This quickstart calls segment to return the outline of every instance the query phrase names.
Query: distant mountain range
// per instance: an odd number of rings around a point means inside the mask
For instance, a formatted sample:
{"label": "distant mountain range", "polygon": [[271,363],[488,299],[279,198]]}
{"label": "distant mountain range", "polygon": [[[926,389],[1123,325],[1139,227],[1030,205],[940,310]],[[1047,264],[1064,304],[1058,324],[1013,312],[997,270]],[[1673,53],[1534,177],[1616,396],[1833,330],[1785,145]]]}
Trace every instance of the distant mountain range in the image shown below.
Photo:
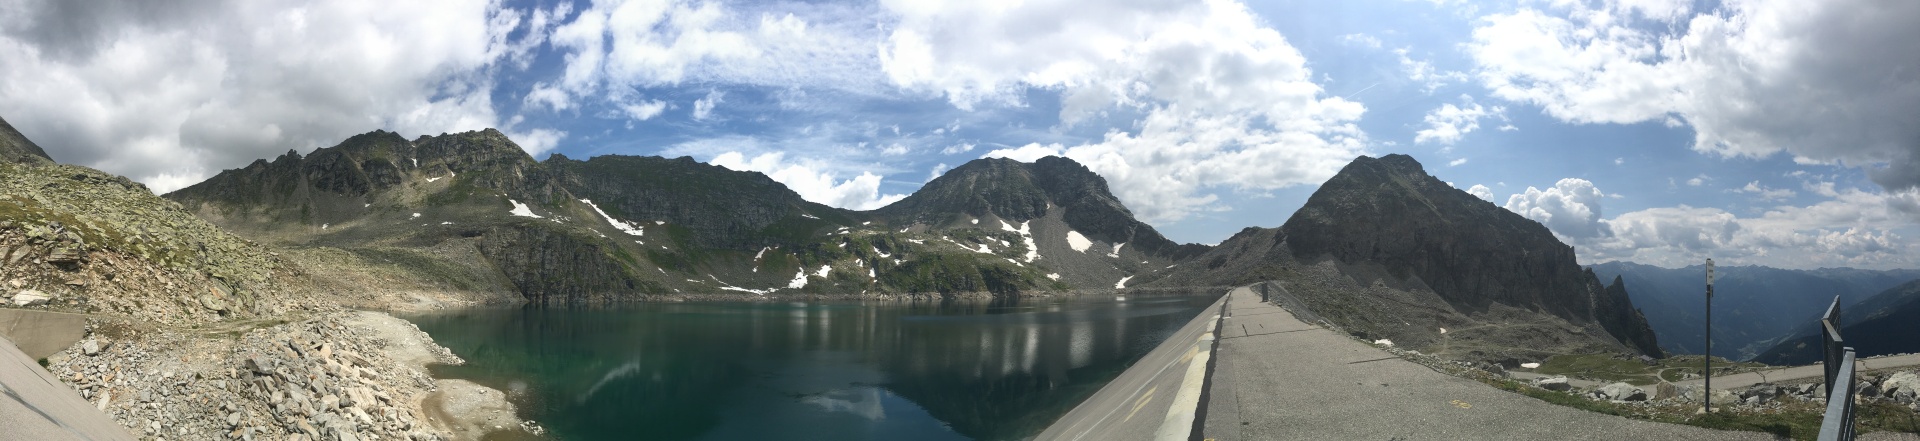
{"label": "distant mountain range", "polygon": [[[1909,353],[1920,353],[1920,280],[1914,280],[1889,289],[1848,307],[1843,307],[1840,333],[1847,347],[1853,347],[1859,357]],[[1777,365],[1808,364],[1821,360],[1821,335],[1817,327],[1802,328],[1794,337],[1783,341],[1755,357],[1755,361]]]}
{"label": "distant mountain range", "polygon": [[[1920,278],[1920,270],[1863,270],[1847,268],[1807,270],[1790,270],[1756,266],[1717,266],[1714,305],[1714,355],[1737,360],[1753,359],[1785,340],[1817,331],[1813,324],[1838,295],[1844,312],[1853,318],[1880,308],[1864,302],[1893,287]],[[1673,269],[1625,262],[1611,262],[1591,266],[1594,273],[1604,278],[1619,278],[1629,287],[1633,303],[1640,306],[1667,352],[1697,355],[1705,351],[1705,292],[1704,267],[1699,265]]]}

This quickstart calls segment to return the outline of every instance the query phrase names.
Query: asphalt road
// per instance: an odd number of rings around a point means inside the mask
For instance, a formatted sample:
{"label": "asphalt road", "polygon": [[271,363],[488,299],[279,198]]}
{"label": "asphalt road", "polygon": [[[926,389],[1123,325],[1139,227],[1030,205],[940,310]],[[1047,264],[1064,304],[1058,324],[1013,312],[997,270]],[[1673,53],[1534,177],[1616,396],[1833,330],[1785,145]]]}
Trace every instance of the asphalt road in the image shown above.
{"label": "asphalt road", "polygon": [[1202,392],[1219,312],[1225,300],[1223,296],[1123,373],[1051,425],[1035,439],[1045,441],[1060,440],[1111,441],[1154,440],[1187,440],[1191,435]]}
{"label": "asphalt road", "polygon": [[1683,439],[1718,440],[1773,439],[1763,433],[1718,431],[1688,426],[1643,421],[1577,410],[1502,391],[1474,381],[1439,373],[1338,333],[1304,323],[1280,307],[1259,302],[1258,294],[1243,288],[1229,293],[1204,421],[1203,438],[1217,441],[1296,439],[1456,440],[1460,439],[1521,440],[1650,440]]}
{"label": "asphalt road", "polygon": [[[1787,381],[1811,378],[1824,378],[1824,364],[1813,364],[1713,377],[1713,387],[1718,390],[1738,389],[1762,383]],[[1886,356],[1856,360],[1856,369],[1863,371],[1920,365],[1920,354],[1905,354],[1907,355]],[[1673,383],[1677,385],[1696,386],[1703,384],[1704,379],[1692,379]]]}
{"label": "asphalt road", "polygon": [[81,398],[76,391],[60,382],[14,345],[11,340],[0,338],[0,439],[13,440],[133,440],[133,436],[92,405]]}

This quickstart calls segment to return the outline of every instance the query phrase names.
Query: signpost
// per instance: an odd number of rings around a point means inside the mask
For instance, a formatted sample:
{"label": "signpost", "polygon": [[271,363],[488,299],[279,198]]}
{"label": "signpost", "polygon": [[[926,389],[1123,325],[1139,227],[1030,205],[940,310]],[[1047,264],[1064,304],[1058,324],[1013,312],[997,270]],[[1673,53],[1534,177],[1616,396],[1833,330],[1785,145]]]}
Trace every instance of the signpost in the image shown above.
{"label": "signpost", "polygon": [[1703,399],[1703,411],[1711,413],[1711,356],[1711,302],[1713,294],[1714,272],[1714,261],[1710,258],[1705,262],[1706,286],[1706,312],[1705,317],[1706,327],[1705,377]]}

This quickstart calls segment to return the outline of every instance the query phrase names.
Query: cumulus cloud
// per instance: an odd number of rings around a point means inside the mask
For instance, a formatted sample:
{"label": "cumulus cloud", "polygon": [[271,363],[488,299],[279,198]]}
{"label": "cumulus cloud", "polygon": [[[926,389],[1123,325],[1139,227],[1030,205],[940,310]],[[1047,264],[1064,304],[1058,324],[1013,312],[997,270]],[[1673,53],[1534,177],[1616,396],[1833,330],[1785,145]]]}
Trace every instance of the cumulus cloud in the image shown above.
{"label": "cumulus cloud", "polygon": [[1920,3],[1865,0],[1806,1],[1784,0],[1739,0],[1723,2],[1711,11],[1696,11],[1692,1],[1555,2],[1545,10],[1530,8],[1483,18],[1466,47],[1478,66],[1476,77],[1499,98],[1539,105],[1551,116],[1576,123],[1633,123],[1653,121],[1693,128],[1693,150],[1725,156],[1761,157],[1783,153],[1804,164],[1840,164],[1864,168],[1881,187],[1895,191],[1920,187],[1920,125],[1911,124],[1911,115],[1920,114],[1920,52],[1920,28],[1911,24],[1920,14]]}
{"label": "cumulus cloud", "polygon": [[488,73],[512,62],[524,43],[506,38],[510,32],[536,26],[524,11],[505,9],[485,0],[434,2],[343,1],[296,5],[283,1],[198,1],[136,2],[23,1],[0,11],[0,114],[60,160],[127,175],[162,193],[200,181],[215,171],[286,152],[331,145],[351,135],[381,128],[418,134],[474,130],[498,125]]}
{"label": "cumulus cloud", "polygon": [[[1576,247],[1582,261],[1588,264],[1619,260],[1665,266],[1689,266],[1709,257],[1728,265],[1763,265],[1788,268],[1810,268],[1847,266],[1871,268],[1914,267],[1920,240],[1900,234],[1918,220],[1910,207],[1920,206],[1920,191],[1912,190],[1890,193],[1878,193],[1852,189],[1833,191],[1828,199],[1808,206],[1779,205],[1747,218],[1722,209],[1684,205],[1643,209],[1609,219],[1601,217],[1601,191],[1585,180],[1568,178],[1545,190],[1531,188],[1510,198],[1505,208],[1547,225],[1562,240]],[[1751,186],[1764,193],[1767,189],[1756,184]],[[1478,195],[1479,186],[1468,191]]]}
{"label": "cumulus cloud", "polygon": [[1462,95],[1460,107],[1449,102],[1427,113],[1423,120],[1429,127],[1416,131],[1415,144],[1424,144],[1432,142],[1450,145],[1458,141],[1466,135],[1479,128],[1479,120],[1490,117],[1505,119],[1505,110],[1502,106],[1485,107],[1474,102],[1470,96]]}
{"label": "cumulus cloud", "polygon": [[1588,180],[1575,178],[1565,178],[1558,181],[1555,186],[1542,190],[1529,186],[1524,193],[1509,196],[1504,208],[1541,223],[1557,234],[1576,239],[1603,237],[1611,234],[1607,225],[1602,222],[1601,200],[1606,196]]}
{"label": "cumulus cloud", "polygon": [[1004,158],[1031,163],[1048,156],[1064,156],[1064,148],[1059,144],[1042,145],[1037,143],[1032,143],[1018,147],[992,150],[983,155],[982,158]]}
{"label": "cumulus cloud", "polygon": [[1494,197],[1494,195],[1490,188],[1479,184],[1477,184],[1470,187],[1467,191],[1469,194],[1487,201],[1492,202]]}
{"label": "cumulus cloud", "polygon": [[1056,153],[1086,164],[1111,182],[1117,195],[1149,222],[1178,220],[1195,211],[1220,209],[1206,190],[1216,187],[1255,190],[1319,183],[1363,151],[1365,137],[1353,124],[1365,109],[1360,104],[1326,94],[1313,78],[1303,55],[1242,5],[1224,0],[1197,2],[1147,1],[1090,8],[1080,2],[1061,0],[1028,1],[1010,5],[973,2],[936,3],[899,0],[881,4],[900,19],[881,46],[880,61],[887,78],[905,90],[943,97],[961,110],[985,104],[1018,105],[1029,87],[1061,90],[1060,121],[1068,127],[1120,113],[1143,116],[1124,130],[1110,130],[1100,142],[1054,149]]}
{"label": "cumulus cloud", "polygon": [[866,172],[848,179],[839,179],[834,173],[818,170],[816,166],[799,161],[789,161],[782,152],[763,153],[750,158],[740,152],[725,152],[713,158],[709,163],[738,171],[753,171],[763,173],[793,190],[806,200],[831,206],[855,210],[869,210],[881,207],[904,198],[905,194],[880,194],[881,176]]}

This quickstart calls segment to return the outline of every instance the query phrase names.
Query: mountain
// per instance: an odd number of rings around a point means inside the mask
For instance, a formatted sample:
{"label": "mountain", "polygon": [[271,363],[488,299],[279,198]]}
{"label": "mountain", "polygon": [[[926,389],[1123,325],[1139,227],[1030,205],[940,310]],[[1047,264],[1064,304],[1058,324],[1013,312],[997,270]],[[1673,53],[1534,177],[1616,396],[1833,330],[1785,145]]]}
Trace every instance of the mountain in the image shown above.
{"label": "mountain", "polygon": [[1229,285],[1270,280],[1278,282],[1283,302],[1299,302],[1300,309],[1368,338],[1385,338],[1420,350],[1490,360],[1543,357],[1550,354],[1606,350],[1662,355],[1654,334],[1626,291],[1633,284],[1616,280],[1609,286],[1577,264],[1572,248],[1558,241],[1546,227],[1457,189],[1427,174],[1418,162],[1402,154],[1377,158],[1361,156],[1325,183],[1279,229],[1247,228],[1208,252],[1194,258],[1154,284],[1224,283]]}
{"label": "mountain", "polygon": [[[1920,270],[1873,271],[1848,268],[1805,270],[1791,270],[1757,266],[1717,266],[1714,305],[1714,355],[1737,360],[1749,360],[1784,340],[1797,336],[1819,334],[1813,324],[1837,295],[1844,311],[1852,311],[1854,305],[1877,293],[1920,277]],[[1636,288],[1632,291],[1633,303],[1641,306],[1664,348],[1673,353],[1698,354],[1704,351],[1704,268],[1699,265],[1672,269],[1626,262],[1610,262],[1590,266],[1602,278],[1619,277]]]}
{"label": "mountain", "polygon": [[897,225],[915,225],[930,230],[983,227],[1019,233],[1034,246],[1038,257],[1070,284],[1083,287],[1124,286],[1137,277],[1150,278],[1168,266],[1209,249],[1204,245],[1175,243],[1135,217],[1111,192],[1103,178],[1071,159],[1051,156],[1027,163],[1001,158],[976,159],[946,172],[906,198],[874,211],[873,215]]}
{"label": "mountain", "polygon": [[51,164],[55,162],[37,145],[20,133],[3,119],[0,119],[0,162],[11,163],[19,163],[39,165]]}
{"label": "mountain", "polygon": [[315,267],[353,269],[333,261],[392,264],[416,285],[470,292],[509,291],[536,302],[592,301],[677,293],[716,293],[866,295],[991,293],[995,295],[1124,286],[1129,278],[1159,270],[1206,247],[1174,244],[1132,216],[1107,190],[1104,180],[1073,161],[1056,157],[1029,164],[989,158],[962,165],[903,201],[872,212],[848,211],[810,202],[767,176],[676,158],[606,155],[579,161],[559,154],[538,162],[497,131],[491,130],[407,139],[385,131],[369,132],[303,156],[293,152],[219,174],[209,180],[166,195],[204,218],[258,240],[288,247]]}
{"label": "mountain", "polygon": [[[1920,352],[1920,321],[1920,280],[1913,280],[1882,292],[1860,302],[1850,309],[1843,306],[1840,334],[1845,340],[1847,346],[1855,348],[1858,357]],[[1785,340],[1754,357],[1755,361],[1777,365],[1793,365],[1810,364],[1821,360],[1821,334],[1815,333]]]}

